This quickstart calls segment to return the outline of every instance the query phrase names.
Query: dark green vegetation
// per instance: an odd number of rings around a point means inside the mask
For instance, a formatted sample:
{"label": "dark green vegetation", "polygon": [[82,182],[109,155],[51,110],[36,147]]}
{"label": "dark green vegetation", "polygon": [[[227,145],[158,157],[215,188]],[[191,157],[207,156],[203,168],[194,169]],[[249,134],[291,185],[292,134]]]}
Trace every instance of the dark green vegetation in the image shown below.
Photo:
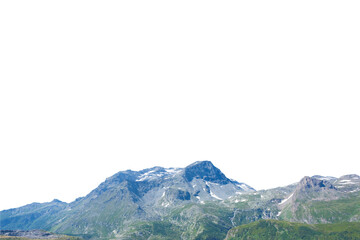
{"label": "dark green vegetation", "polygon": [[[0,239],[3,240],[44,240],[43,238],[39,239],[40,238],[35,238],[19,237],[14,237],[4,236],[0,236]],[[64,237],[54,238],[56,239],[52,238],[55,240],[82,240],[82,238],[76,237],[66,236],[62,236]]]}
{"label": "dark green vegetation", "polygon": [[228,233],[226,240],[244,240],[248,239],[267,240],[282,240],[295,239],[322,240],[335,240],[360,239],[360,223],[349,223],[327,224],[320,224],[312,225],[274,220],[261,220],[256,222],[244,225],[231,229]]}
{"label": "dark green vegetation", "polygon": [[29,239],[36,240],[52,239],[57,240],[82,240],[82,238],[70,236],[54,234],[55,233],[48,232],[41,230],[36,230],[26,231],[18,230],[14,231],[10,230],[0,230],[0,239],[3,240],[31,240]]}
{"label": "dark green vegetation", "polygon": [[[279,188],[257,191],[245,184],[230,180],[208,161],[195,163],[183,169],[168,169],[157,167],[136,172],[130,170],[118,173],[107,179],[86,196],[78,199],[71,203],[65,203],[57,200],[47,203],[33,203],[20,208],[7,210],[0,212],[0,229],[6,229],[11,230],[20,229],[24,230],[41,229],[61,234],[81,237],[85,239],[145,239],[184,239],[189,240],[202,239],[223,240],[230,229],[261,220],[268,220],[272,219],[290,222],[300,222],[309,224],[328,223],[360,222],[360,177],[356,175],[348,175],[338,178],[316,176],[303,178],[300,182]],[[325,230],[321,230],[321,226],[304,225],[300,230],[316,236],[323,234]],[[357,225],[348,230],[352,234]],[[274,222],[283,226],[284,222]],[[286,227],[296,226],[289,223]]]}
{"label": "dark green vegetation", "polygon": [[[22,237],[18,237],[2,236],[0,234],[0,239],[3,240],[44,240],[44,238],[32,238]],[[67,236],[62,236],[64,237],[54,238],[52,239],[56,240],[82,240],[82,238],[76,237]]]}

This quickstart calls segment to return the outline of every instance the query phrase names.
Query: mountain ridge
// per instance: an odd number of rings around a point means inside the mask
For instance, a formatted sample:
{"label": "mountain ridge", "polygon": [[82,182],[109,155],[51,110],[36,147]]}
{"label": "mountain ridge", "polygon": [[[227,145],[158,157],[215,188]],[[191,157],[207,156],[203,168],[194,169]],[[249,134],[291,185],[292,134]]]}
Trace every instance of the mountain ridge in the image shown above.
{"label": "mountain ridge", "polygon": [[[305,177],[295,184],[277,188],[257,191],[248,185],[228,178],[209,161],[199,161],[182,168],[164,168],[159,166],[136,171],[128,170],[118,172],[109,177],[87,195],[79,198],[69,204],[56,199],[47,203],[35,203],[12,209],[1,211],[0,228],[10,230],[14,229],[30,230],[36,228],[63,234],[82,236],[87,239],[166,239],[167,230],[171,229],[173,238],[186,239],[206,239],[210,236],[214,239],[224,239],[231,228],[263,219],[271,219],[309,223],[322,223],[360,220],[359,198],[360,194],[360,177],[355,174],[345,175],[339,178],[318,176]],[[337,209],[336,216],[329,215],[335,209],[323,207],[330,205]]]}

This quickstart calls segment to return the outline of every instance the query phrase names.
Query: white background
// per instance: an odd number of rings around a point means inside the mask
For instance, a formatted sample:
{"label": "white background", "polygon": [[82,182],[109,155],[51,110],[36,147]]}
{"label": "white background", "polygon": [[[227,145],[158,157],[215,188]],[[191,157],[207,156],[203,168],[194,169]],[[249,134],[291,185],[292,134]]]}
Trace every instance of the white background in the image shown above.
{"label": "white background", "polygon": [[16,207],[33,202],[45,202],[56,198],[68,202],[85,195],[107,178],[118,171],[129,169],[137,170],[158,165],[166,167],[183,167],[197,160],[210,160],[229,177],[246,183],[257,189],[276,187],[299,181],[303,176],[316,174],[337,176],[353,173],[360,174],[360,69],[360,1],[305,0],[297,1],[263,1],[163,0],[93,1],[61,0],[31,1],[1,0],[0,6],[0,209]]}

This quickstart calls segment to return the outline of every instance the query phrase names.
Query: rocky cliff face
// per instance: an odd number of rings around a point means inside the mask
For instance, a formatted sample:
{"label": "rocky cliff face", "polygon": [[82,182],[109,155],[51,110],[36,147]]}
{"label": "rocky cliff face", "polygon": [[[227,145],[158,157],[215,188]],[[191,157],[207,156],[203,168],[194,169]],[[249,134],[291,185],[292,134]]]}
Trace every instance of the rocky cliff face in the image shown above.
{"label": "rocky cliff face", "polygon": [[322,199],[327,199],[329,200],[335,198],[337,195],[337,190],[334,185],[330,182],[326,180],[315,178],[317,177],[311,177],[305,176],[307,177],[302,178],[296,188],[292,198],[293,202],[297,199],[301,199],[312,198],[316,195],[319,200]]}
{"label": "rocky cliff face", "polygon": [[307,176],[303,178],[298,185],[298,186],[297,190],[300,191],[315,190],[313,191],[322,191],[326,190],[335,189],[335,188],[330,182],[326,180],[320,179],[313,177],[309,177]]}
{"label": "rocky cliff face", "polygon": [[190,182],[194,179],[200,179],[202,180],[220,184],[224,185],[230,183],[230,180],[217,168],[209,161],[200,161],[192,164],[188,166],[184,169],[184,176],[187,181]]}

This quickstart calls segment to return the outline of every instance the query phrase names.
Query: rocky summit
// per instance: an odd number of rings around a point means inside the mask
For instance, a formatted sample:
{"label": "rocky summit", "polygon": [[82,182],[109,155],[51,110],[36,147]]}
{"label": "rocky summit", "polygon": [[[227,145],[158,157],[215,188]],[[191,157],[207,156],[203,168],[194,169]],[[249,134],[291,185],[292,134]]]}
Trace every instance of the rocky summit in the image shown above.
{"label": "rocky summit", "polygon": [[316,223],[324,223],[353,222],[360,221],[360,179],[358,175],[347,175],[339,178],[318,176],[305,177],[298,182],[287,186],[273,189],[257,191],[248,185],[228,178],[209,161],[198,161],[184,168],[171,168],[155,167],[138,171],[121,171],[108,178],[89,194],[70,203],[66,203],[58,200],[46,203],[33,203],[19,208],[0,211],[0,230],[26,230],[41,229],[59,234],[73,235],[85,239],[216,239],[225,239],[230,229],[260,220],[270,220],[293,221],[311,224]]}

